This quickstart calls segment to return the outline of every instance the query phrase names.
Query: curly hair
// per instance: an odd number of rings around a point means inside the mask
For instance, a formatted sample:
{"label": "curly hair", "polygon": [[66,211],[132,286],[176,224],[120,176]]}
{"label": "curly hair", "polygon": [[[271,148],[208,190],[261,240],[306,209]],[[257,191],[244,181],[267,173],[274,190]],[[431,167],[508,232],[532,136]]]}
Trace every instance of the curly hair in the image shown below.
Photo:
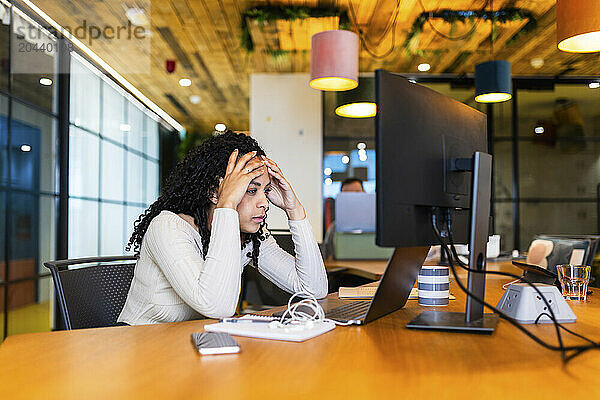
{"label": "curly hair", "polygon": [[[208,226],[208,211],[211,204],[210,198],[219,186],[219,179],[224,178],[229,157],[234,150],[238,148],[240,156],[252,151],[257,151],[258,156],[265,155],[264,151],[252,137],[228,131],[212,137],[188,153],[183,160],[179,162],[169,177],[159,198],[135,221],[133,233],[126,247],[127,252],[133,247],[134,252],[138,258],[143,238],[153,218],[157,216],[162,210],[167,210],[177,214],[181,213],[192,216],[201,236],[203,258],[206,257],[210,241],[210,230]],[[266,239],[266,225],[264,221],[257,232],[243,235],[242,248],[250,242],[254,243],[252,253],[247,253],[254,265],[258,266],[258,260],[260,241]]]}

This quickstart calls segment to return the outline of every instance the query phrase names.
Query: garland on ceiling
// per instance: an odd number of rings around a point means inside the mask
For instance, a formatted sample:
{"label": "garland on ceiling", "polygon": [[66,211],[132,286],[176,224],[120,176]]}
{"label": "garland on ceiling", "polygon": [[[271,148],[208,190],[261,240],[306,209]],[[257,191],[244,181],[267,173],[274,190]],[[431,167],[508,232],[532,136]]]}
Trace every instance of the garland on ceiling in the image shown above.
{"label": "garland on ceiling", "polygon": [[[309,18],[339,17],[339,29],[349,30],[351,25],[346,11],[340,10],[333,8],[315,8],[300,6],[260,6],[246,10],[241,17],[241,45],[249,52],[254,51],[254,46],[248,25],[248,20],[256,21],[261,29],[267,23],[272,23],[278,20],[284,20],[292,22]],[[272,51],[285,52],[284,50],[270,50]]]}
{"label": "garland on ceiling", "polygon": [[[505,8],[496,11],[474,10],[452,10],[444,9],[436,11],[426,12],[421,13],[415,20],[403,45],[405,52],[409,55],[418,53],[420,51],[416,47],[419,37],[423,30],[425,23],[433,19],[441,19],[451,24],[450,35],[452,35],[458,22],[466,23],[467,21],[471,22],[471,30],[460,38],[444,37],[451,40],[471,39],[475,32],[475,28],[477,24],[477,20],[490,21],[494,23],[505,23],[511,21],[521,21],[526,19],[527,23],[510,39],[506,42],[508,44],[515,41],[521,34],[530,32],[537,27],[537,21],[532,13],[528,10],[517,8]],[[495,29],[492,41],[496,39],[497,33]]]}

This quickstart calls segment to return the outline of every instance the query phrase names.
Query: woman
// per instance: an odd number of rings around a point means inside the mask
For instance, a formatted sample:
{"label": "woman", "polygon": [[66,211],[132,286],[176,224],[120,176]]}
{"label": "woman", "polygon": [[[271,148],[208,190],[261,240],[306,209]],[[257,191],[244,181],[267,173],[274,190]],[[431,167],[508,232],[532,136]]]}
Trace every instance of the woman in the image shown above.
{"label": "woman", "polygon": [[[117,321],[131,325],[180,321],[205,317],[221,318],[233,315],[238,303],[243,268],[250,263],[275,284],[290,293],[305,291],[319,298],[327,295],[327,277],[321,256],[303,207],[277,165],[267,157],[255,140],[245,135],[229,131],[221,135],[212,137],[191,152],[177,165],[161,195],[136,222],[127,249],[133,248],[138,258],[131,287],[124,307]],[[265,218],[270,203],[286,211],[296,253],[296,259],[281,249],[266,229]]]}

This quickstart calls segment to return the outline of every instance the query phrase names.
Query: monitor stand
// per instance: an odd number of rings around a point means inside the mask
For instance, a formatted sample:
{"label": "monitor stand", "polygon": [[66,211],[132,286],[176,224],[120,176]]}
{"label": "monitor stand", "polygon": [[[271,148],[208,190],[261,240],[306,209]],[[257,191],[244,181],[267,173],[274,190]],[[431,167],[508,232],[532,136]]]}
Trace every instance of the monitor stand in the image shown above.
{"label": "monitor stand", "polygon": [[[490,209],[492,163],[492,156],[486,153],[476,152],[473,158],[473,176],[471,198],[470,247],[469,266],[474,269],[485,271]],[[483,305],[475,300],[471,296],[467,296],[465,313],[459,312],[427,311],[422,313],[406,325],[408,328],[477,333],[492,333],[498,321],[498,316],[494,314],[483,313]],[[483,300],[485,291],[485,273],[468,272],[468,288],[470,292]]]}

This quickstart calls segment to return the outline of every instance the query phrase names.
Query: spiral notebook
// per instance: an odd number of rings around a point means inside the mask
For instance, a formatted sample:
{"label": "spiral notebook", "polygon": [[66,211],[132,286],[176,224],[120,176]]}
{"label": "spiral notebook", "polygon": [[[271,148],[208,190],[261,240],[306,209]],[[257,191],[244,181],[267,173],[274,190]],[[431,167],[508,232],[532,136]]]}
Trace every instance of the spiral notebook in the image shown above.
{"label": "spiral notebook", "polygon": [[[221,322],[204,326],[205,331],[212,332],[224,332],[236,336],[241,336],[277,340],[300,342],[313,338],[334,329],[336,325],[332,322],[315,322],[313,327],[309,329],[307,328],[300,330],[296,327],[273,327],[269,324],[274,318],[268,317],[261,318],[254,315],[250,317],[254,322],[235,323],[229,322]],[[241,320],[250,319],[242,317]]]}

